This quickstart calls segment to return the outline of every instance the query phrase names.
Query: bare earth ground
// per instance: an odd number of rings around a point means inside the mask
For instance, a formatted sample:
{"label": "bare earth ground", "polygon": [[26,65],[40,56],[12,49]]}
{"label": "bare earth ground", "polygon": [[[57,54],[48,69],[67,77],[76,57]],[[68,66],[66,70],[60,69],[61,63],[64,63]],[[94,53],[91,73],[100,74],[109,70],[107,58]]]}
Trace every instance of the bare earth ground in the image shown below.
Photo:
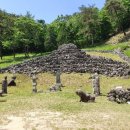
{"label": "bare earth ground", "polygon": [[126,116],[122,114],[122,119],[119,119],[118,116],[119,114],[119,118],[121,113],[115,112],[117,113],[99,112],[94,112],[79,113],[71,115],[71,114],[67,115],[61,112],[54,112],[38,110],[34,110],[36,111],[24,112],[19,113],[21,114],[4,115],[1,120],[0,125],[0,130],[130,130],[130,123],[126,122],[124,122],[125,120],[125,118],[130,118],[129,114],[127,117]]}
{"label": "bare earth ground", "polygon": [[[123,127],[120,129],[125,130],[125,128],[129,128],[127,130],[129,130],[130,126],[130,122],[128,125],[126,122],[120,122],[118,118],[117,120],[117,115],[114,114],[116,113],[97,113],[93,112],[90,116],[90,113],[86,113],[82,114],[80,113],[77,115],[64,115],[63,113],[59,112],[46,112],[39,110],[37,110],[37,112],[28,112],[18,115],[20,116],[14,115],[5,115],[2,120],[2,123],[0,123],[0,130],[109,130],[113,128],[115,128],[112,130],[120,130],[119,125],[122,123],[123,125],[124,123],[124,129],[123,129]],[[97,123],[97,119],[95,118],[99,118]],[[84,123],[84,121],[85,119],[86,123]],[[118,122],[115,124],[113,123]],[[126,118],[124,117],[123,117],[121,118]],[[110,125],[110,127],[107,126]],[[104,123],[101,123],[102,122]]]}

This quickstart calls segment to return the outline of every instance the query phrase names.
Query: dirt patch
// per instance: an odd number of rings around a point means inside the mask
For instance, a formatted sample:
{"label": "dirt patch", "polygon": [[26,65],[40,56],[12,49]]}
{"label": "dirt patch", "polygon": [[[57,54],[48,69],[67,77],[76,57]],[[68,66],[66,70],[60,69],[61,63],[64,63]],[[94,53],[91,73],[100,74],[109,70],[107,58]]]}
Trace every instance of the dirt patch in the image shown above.
{"label": "dirt patch", "polygon": [[0,130],[46,130],[63,129],[61,130],[74,129],[79,128],[80,124],[78,124],[75,120],[76,117],[74,116],[73,115],[68,117],[68,116],[63,115],[63,113],[57,112],[45,112],[40,111],[36,112],[28,112],[23,115],[19,116],[7,116],[7,114],[3,120],[3,123],[0,123]]}
{"label": "dirt patch", "polygon": [[[42,110],[38,111],[27,112],[17,115],[19,114],[8,116],[10,115],[5,115],[3,119],[1,120],[0,125],[0,130],[107,130],[116,129],[120,130],[129,128],[130,124],[129,126],[127,123],[123,122],[124,120],[125,119],[119,120],[118,120],[117,116],[119,114],[111,113],[98,112],[93,112],[89,113],[89,112],[84,113],[70,114],[66,114],[59,112],[41,111]],[[120,126],[119,124],[121,124],[121,128]],[[128,125],[126,128],[126,124]],[[118,121],[117,123],[117,119]]]}

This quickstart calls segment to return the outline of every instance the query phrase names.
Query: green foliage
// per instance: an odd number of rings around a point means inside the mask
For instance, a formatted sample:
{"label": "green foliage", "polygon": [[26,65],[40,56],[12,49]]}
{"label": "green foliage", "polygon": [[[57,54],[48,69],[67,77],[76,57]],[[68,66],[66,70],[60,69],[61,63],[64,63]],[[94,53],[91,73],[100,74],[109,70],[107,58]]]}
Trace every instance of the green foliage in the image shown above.
{"label": "green foliage", "polygon": [[100,32],[99,24],[100,24],[99,20],[98,9],[96,7],[92,6],[87,7],[84,6],[80,7],[81,15],[82,15],[81,20],[81,21],[83,25],[83,26],[82,30],[81,30],[85,37],[86,37],[86,41],[90,42],[90,40],[93,46],[94,42],[97,42],[99,37],[99,33],[100,35],[99,30]]}
{"label": "green foliage", "polygon": [[128,48],[128,49],[124,51],[125,55],[128,55],[126,56],[130,57],[130,48]]}
{"label": "green foliage", "polygon": [[[25,57],[24,53],[20,53],[22,54],[17,54],[15,58],[15,60],[12,55],[4,56],[2,60],[0,60],[0,68],[4,68],[15,64],[21,63],[26,60],[31,60],[31,59],[42,55],[39,53],[30,53],[30,57]],[[48,53],[48,52],[44,53],[43,52],[42,56],[45,55],[49,54]]]}
{"label": "green foliage", "polygon": [[55,28],[53,27],[54,26],[48,25],[46,32],[45,39],[45,47],[46,51],[51,51],[55,49],[57,49],[57,45],[56,38]]}
{"label": "green foliage", "polygon": [[79,8],[79,12],[77,12],[71,15],[64,15],[66,16],[61,15],[56,18],[51,24],[46,24],[44,20],[41,19],[36,21],[33,15],[29,12],[27,12],[25,16],[17,16],[13,14],[10,14],[4,11],[0,10],[0,56],[2,60],[3,53],[4,54],[14,54],[14,59],[15,57],[15,53],[21,53],[25,52],[25,55],[28,56],[29,51],[32,52],[38,52],[42,53],[46,51],[51,51],[57,49],[58,46],[62,44],[74,43],[75,44],[80,48],[92,46],[99,45],[99,43],[102,43],[112,36],[121,31],[123,31],[125,36],[126,34],[125,29],[128,29],[130,26],[130,20],[129,22],[130,14],[130,1],[128,0],[106,0],[104,7],[100,10],[96,7],[92,5],[86,7],[84,5]]}

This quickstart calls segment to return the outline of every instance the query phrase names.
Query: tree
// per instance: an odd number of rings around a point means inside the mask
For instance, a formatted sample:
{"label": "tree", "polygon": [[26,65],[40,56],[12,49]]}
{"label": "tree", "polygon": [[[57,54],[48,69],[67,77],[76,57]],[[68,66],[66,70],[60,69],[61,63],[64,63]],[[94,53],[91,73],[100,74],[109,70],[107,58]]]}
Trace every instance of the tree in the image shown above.
{"label": "tree", "polygon": [[112,25],[110,21],[108,14],[107,16],[107,12],[104,8],[100,11],[99,16],[100,21],[100,25],[101,33],[100,31],[101,40],[104,40],[110,37],[113,31]]}
{"label": "tree", "polygon": [[40,53],[41,51],[41,55],[44,50],[45,52],[45,44],[44,46],[45,41],[46,29],[47,27],[44,20],[39,20],[37,21],[41,26],[41,30],[38,35],[39,35],[39,40],[37,41],[39,41],[37,45],[37,49]]}
{"label": "tree", "polygon": [[86,37],[88,41],[90,38],[91,40],[92,45],[94,45],[94,41],[96,41],[98,37],[99,23],[100,22],[98,16],[98,9],[96,7],[92,6],[87,7],[83,6],[82,6],[79,8],[82,16],[81,17],[81,21],[83,25],[83,27],[81,31],[82,31],[82,34],[83,32]]}
{"label": "tree", "polygon": [[16,50],[18,46],[17,43],[12,40],[10,41],[3,41],[3,47],[6,49],[11,49],[13,54],[14,60],[15,58],[15,53],[16,55],[15,50]]}
{"label": "tree", "polygon": [[115,23],[117,23],[117,26],[119,26],[120,30],[123,31],[124,35],[126,36],[126,35],[122,22],[123,17],[125,13],[125,10],[123,6],[121,1],[117,0],[107,0],[105,5],[107,12],[108,10],[109,15],[113,16],[112,17],[112,21],[114,17]]}
{"label": "tree", "polygon": [[56,36],[57,38],[55,28],[49,25],[48,24],[47,29],[45,37],[45,47],[46,51],[51,51],[57,49],[57,45]]}
{"label": "tree", "polygon": [[25,51],[25,56],[28,57],[29,55],[29,49],[30,47],[32,51],[33,49],[34,47],[34,50],[36,50],[36,46],[38,46],[40,42],[41,45],[40,37],[41,33],[43,30],[42,24],[41,24],[37,22],[31,18],[25,17],[20,17],[15,21],[14,26],[15,24],[14,39],[16,41],[24,47]]}
{"label": "tree", "polygon": [[0,9],[0,56],[2,60],[3,54],[2,55],[3,48],[4,44],[3,46],[4,41],[9,40],[11,40],[11,38],[13,34],[13,29],[14,21],[16,17],[15,15],[6,13],[5,11],[1,11]]}
{"label": "tree", "polygon": [[122,3],[125,9],[125,13],[122,21],[123,27],[126,29],[130,27],[130,0],[121,0]]}
{"label": "tree", "polygon": [[0,56],[2,61],[2,51],[3,45],[2,44],[4,31],[5,26],[4,21],[4,15],[2,11],[0,9]]}

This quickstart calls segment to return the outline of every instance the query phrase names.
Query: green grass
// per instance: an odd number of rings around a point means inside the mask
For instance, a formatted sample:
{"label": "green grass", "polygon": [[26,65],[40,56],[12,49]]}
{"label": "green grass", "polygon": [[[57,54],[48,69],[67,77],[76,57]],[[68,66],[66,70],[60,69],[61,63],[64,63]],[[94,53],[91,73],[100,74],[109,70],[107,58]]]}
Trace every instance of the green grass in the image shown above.
{"label": "green grass", "polygon": [[[35,57],[42,56],[40,55],[42,54],[36,53],[31,53],[30,52],[29,57],[25,57],[25,54],[16,54],[16,58],[14,59],[12,55],[7,56],[3,56],[3,57],[2,61],[0,58],[0,68],[4,68],[9,66],[12,65],[20,63],[24,61],[24,60],[28,60],[34,58]],[[43,53],[42,55],[47,55],[49,53]]]}
{"label": "green grass", "polygon": [[[119,104],[112,102],[108,101],[106,96],[109,91],[113,88],[117,86],[122,86],[126,88],[130,87],[130,78],[126,79],[122,77],[108,77],[100,75],[101,87],[101,93],[105,96],[100,96],[96,98],[96,103],[83,103],[79,102],[79,97],[75,93],[76,89],[81,89],[88,93],[92,93],[91,79],[88,78],[92,75],[86,73],[84,74],[76,73],[66,74],[62,74],[61,77],[62,82],[65,87],[62,88],[62,91],[54,93],[48,91],[48,88],[55,84],[55,78],[53,74],[47,73],[43,73],[38,75],[37,74],[38,80],[38,91],[43,91],[43,93],[38,93],[36,94],[32,93],[32,85],[30,77],[23,75],[17,74],[17,80],[16,78],[17,87],[8,87],[8,94],[0,98],[0,115],[1,117],[0,122],[0,126],[6,119],[3,118],[13,115],[18,116],[22,115],[23,119],[28,119],[27,113],[32,112],[37,112],[40,114],[35,118],[43,120],[41,121],[43,122],[46,120],[50,122],[54,120],[58,120],[58,124],[52,123],[51,128],[55,130],[69,129],[82,130],[129,130],[130,126],[130,105],[126,104]],[[23,54],[19,54],[15,56],[17,57],[14,61],[10,61],[14,58],[12,56],[8,56],[4,57],[3,62],[0,67],[4,67],[9,65],[19,63],[26,59]],[[88,52],[89,54],[99,56],[103,56],[107,58],[113,58],[111,59],[122,61],[118,56],[111,54],[92,52]],[[13,74],[8,74],[0,74],[0,83],[5,75],[9,76],[8,77],[8,82],[11,78]],[[64,121],[68,121],[68,125],[67,129],[64,125],[60,126],[58,125],[63,123]],[[44,112],[52,112],[50,121],[48,115],[44,115]],[[62,117],[55,117],[56,112],[62,113]],[[76,123],[69,126],[71,121],[76,122]],[[31,58],[39,55],[31,54]],[[37,130],[37,124],[32,128]]]}
{"label": "green grass", "polygon": [[[38,87],[37,85],[38,90],[43,90],[43,93],[32,94],[32,89],[31,82],[30,78],[25,75],[17,75],[17,81],[16,79],[17,87],[9,87],[8,90],[8,94],[3,97],[0,97],[0,114],[1,118],[6,115],[12,115],[10,114],[17,115],[22,114],[24,118],[25,115],[26,117],[25,113],[32,111],[38,112],[41,110],[42,112],[41,112],[39,117],[42,118],[40,117],[46,118],[45,117],[42,113],[44,111],[55,112],[53,113],[58,112],[62,113],[62,119],[65,120],[69,119],[70,121],[72,120],[76,122],[79,127],[75,126],[72,126],[76,129],[81,127],[82,128],[90,130],[90,129],[97,130],[100,128],[100,130],[112,130],[110,129],[117,130],[115,129],[122,130],[129,130],[130,126],[129,122],[130,118],[130,105],[126,104],[122,104],[120,105],[116,103],[108,101],[106,96],[109,91],[113,88],[119,85],[125,87],[123,88],[128,88],[130,85],[129,79],[125,79],[120,77],[112,77],[100,76],[101,86],[101,91],[104,96],[97,97],[95,103],[83,103],[79,102],[79,97],[75,94],[75,90],[80,88],[81,89],[85,91],[85,92],[92,93],[92,91],[91,80],[89,79],[90,75],[91,74],[79,74],[75,73],[69,74],[62,74],[61,78],[62,82],[65,87],[64,88],[63,87],[61,92],[55,92],[57,93],[49,92],[48,93],[48,88],[54,84],[55,82],[55,76],[49,73],[38,74]],[[0,77],[0,81],[4,75],[8,75],[8,80],[10,79],[12,75],[10,74],[1,74]]]}
{"label": "green grass", "polygon": [[109,53],[105,53],[95,52],[86,52],[86,54],[88,54],[92,56],[99,56],[107,58],[110,58],[116,61],[124,62],[126,62],[117,55]]}
{"label": "green grass", "polygon": [[128,47],[130,44],[130,43],[126,42],[126,43],[112,44],[104,44],[93,47],[85,48],[82,50],[113,50],[119,48],[123,49]]}
{"label": "green grass", "polygon": [[[14,59],[12,55],[8,56],[4,56],[2,60],[0,58],[0,68],[4,68],[9,66],[12,65],[20,63],[24,61],[24,60],[28,60],[38,56],[42,56],[38,53],[39,54],[33,53],[32,54],[31,52],[30,57],[26,58],[24,54],[16,54],[16,58]],[[115,45],[111,44],[102,44],[102,45],[89,48],[82,49],[85,50],[113,50],[117,48],[121,48],[122,50],[126,50],[124,51],[126,55],[130,57],[130,53],[129,49],[126,48],[129,48],[129,44],[127,41],[127,43],[113,44]],[[104,57],[105,56],[106,58],[108,54],[104,54],[106,53],[102,54],[97,54]],[[50,53],[48,53],[43,53],[43,55],[46,55]],[[109,55],[108,58],[113,58],[113,55],[112,57],[110,56]],[[93,52],[90,54],[94,55],[95,53]],[[114,60],[116,59],[115,57]]]}
{"label": "green grass", "polygon": [[124,51],[125,56],[126,54],[129,58],[130,56],[130,48]]}

